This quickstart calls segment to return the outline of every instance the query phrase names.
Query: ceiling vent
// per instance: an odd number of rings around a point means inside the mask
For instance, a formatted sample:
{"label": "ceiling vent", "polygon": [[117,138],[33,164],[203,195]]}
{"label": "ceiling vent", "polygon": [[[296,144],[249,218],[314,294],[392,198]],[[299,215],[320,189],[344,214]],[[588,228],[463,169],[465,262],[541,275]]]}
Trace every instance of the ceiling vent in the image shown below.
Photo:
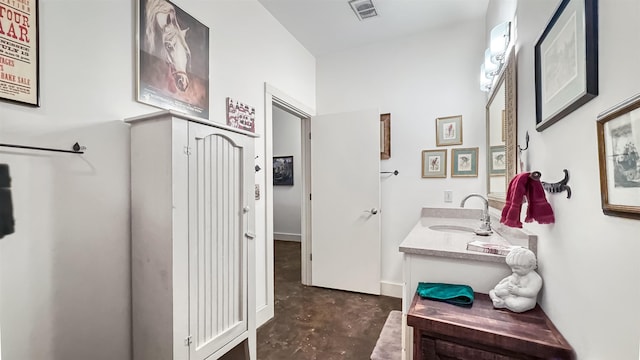
{"label": "ceiling vent", "polygon": [[349,3],[359,20],[362,20],[378,16],[377,10],[375,8],[372,0],[350,0]]}

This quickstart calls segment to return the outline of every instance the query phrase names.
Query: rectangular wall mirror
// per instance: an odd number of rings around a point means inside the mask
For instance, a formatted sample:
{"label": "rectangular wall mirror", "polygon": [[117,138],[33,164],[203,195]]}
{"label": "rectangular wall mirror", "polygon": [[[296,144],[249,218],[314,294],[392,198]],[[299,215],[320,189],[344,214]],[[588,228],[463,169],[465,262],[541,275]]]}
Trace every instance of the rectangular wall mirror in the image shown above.
{"label": "rectangular wall mirror", "polygon": [[486,107],[486,124],[487,134],[486,138],[487,170],[487,195],[490,206],[501,210],[505,203],[508,183],[516,173],[517,145],[516,146],[517,128],[516,83],[516,75],[515,52],[511,46],[501,72],[498,76],[490,94]]}

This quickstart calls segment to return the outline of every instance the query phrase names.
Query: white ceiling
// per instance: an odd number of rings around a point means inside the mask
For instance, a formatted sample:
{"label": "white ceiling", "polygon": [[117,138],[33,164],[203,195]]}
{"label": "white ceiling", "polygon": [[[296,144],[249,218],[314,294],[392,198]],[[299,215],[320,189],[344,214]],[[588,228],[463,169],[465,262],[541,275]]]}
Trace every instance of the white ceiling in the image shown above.
{"label": "white ceiling", "polygon": [[339,51],[372,43],[389,40],[443,26],[455,26],[455,24],[473,19],[484,18],[489,0],[372,0],[380,16],[361,21],[356,17],[347,0],[258,0],[304,47],[317,57]]}

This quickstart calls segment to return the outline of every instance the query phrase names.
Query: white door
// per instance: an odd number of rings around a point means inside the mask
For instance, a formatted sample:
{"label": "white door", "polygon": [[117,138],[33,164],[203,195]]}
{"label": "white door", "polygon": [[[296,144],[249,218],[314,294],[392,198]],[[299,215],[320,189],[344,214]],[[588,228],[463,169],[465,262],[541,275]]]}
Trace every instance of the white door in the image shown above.
{"label": "white door", "polygon": [[356,112],[316,116],[311,119],[311,208],[312,228],[311,232],[312,254],[312,285],[317,286],[373,294],[380,294],[380,141],[379,110],[368,110]]}
{"label": "white door", "polygon": [[189,123],[189,263],[189,324],[192,343],[190,350],[190,360],[205,359],[248,330],[247,315],[248,248],[245,233],[248,229],[245,207],[249,200],[245,195],[249,186],[247,178],[253,181],[252,176],[246,178],[247,164],[253,160],[248,143],[251,139],[204,125]]}

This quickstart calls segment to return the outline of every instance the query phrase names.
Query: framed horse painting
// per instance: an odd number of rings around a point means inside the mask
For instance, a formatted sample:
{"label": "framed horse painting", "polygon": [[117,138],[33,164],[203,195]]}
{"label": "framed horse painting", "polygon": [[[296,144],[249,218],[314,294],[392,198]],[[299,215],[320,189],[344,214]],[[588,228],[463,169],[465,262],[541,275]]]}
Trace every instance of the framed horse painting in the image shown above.
{"label": "framed horse painting", "polygon": [[168,0],[138,0],[137,57],[137,101],[164,109],[172,110],[205,119],[209,118],[209,28]]}

